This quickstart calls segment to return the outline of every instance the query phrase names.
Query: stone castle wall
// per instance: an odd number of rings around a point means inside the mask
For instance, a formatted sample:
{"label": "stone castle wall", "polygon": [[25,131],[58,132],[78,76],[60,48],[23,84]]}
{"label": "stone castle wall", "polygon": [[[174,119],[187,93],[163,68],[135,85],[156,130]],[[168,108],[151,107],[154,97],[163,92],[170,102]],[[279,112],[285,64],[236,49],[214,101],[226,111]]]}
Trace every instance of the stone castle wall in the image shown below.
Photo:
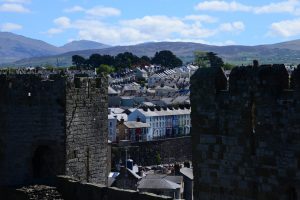
{"label": "stone castle wall", "polygon": [[[145,166],[154,165],[158,164],[157,156],[159,155],[161,164],[165,164],[177,162],[183,162],[187,160],[192,160],[192,155],[191,136],[184,136],[186,137],[171,138],[153,141],[131,143],[131,146],[128,147],[128,152],[127,154],[129,158],[133,159],[133,161],[139,165]],[[125,147],[113,147],[112,155],[113,163],[113,168],[115,163],[119,163],[119,160],[125,160]]]}
{"label": "stone castle wall", "polygon": [[[64,123],[65,121],[64,102],[65,94],[65,83],[64,79],[60,79],[53,81],[42,81],[39,76],[31,75],[26,75],[4,76],[0,76],[0,138],[1,144],[0,149],[0,185],[14,185],[18,184],[29,183],[35,178],[41,178],[58,174],[64,173],[65,145]],[[34,167],[34,156],[39,147],[48,157],[49,166],[55,169],[46,170],[42,165],[40,169],[34,169],[39,164],[37,159]]]}
{"label": "stone castle wall", "polygon": [[[107,101],[104,95],[107,87],[105,79],[99,79],[81,78],[82,86],[78,86],[77,79],[68,81],[66,77],[55,75],[44,81],[39,75],[0,75],[0,186],[29,184],[54,179],[56,175],[63,174],[67,174],[75,177],[81,180],[105,184],[107,175],[107,134],[106,130],[107,122]],[[90,81],[90,85],[84,84]],[[82,148],[77,146],[82,144]]]}
{"label": "stone castle wall", "polygon": [[291,78],[283,65],[266,65],[257,67],[237,67],[232,70],[228,82],[221,68],[213,67],[199,69],[193,76],[191,82],[192,125],[193,161],[194,173],[194,199],[241,199],[245,200],[256,199],[300,199],[300,94],[300,68],[294,71]]}
{"label": "stone castle wall", "polygon": [[107,126],[108,105],[107,104],[107,86],[105,81],[101,82],[101,79],[75,78],[74,82],[69,82],[67,86],[66,107],[66,137],[67,151],[66,174],[87,182],[100,183],[106,185],[107,183],[108,149],[107,143],[108,139]]}

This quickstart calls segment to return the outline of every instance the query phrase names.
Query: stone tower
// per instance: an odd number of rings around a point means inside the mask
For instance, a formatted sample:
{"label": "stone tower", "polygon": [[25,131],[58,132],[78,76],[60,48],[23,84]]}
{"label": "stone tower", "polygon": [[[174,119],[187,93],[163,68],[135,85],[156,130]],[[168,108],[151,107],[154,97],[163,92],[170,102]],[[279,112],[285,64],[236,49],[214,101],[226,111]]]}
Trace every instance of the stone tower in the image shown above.
{"label": "stone tower", "polygon": [[49,79],[43,80],[40,75],[30,74],[20,75],[0,75],[0,186],[8,186],[38,183],[51,182],[56,175],[69,175],[84,181],[103,184],[107,184],[107,161],[108,157],[107,142],[107,80],[103,77],[99,78],[79,77],[71,78],[58,75],[51,75]]}

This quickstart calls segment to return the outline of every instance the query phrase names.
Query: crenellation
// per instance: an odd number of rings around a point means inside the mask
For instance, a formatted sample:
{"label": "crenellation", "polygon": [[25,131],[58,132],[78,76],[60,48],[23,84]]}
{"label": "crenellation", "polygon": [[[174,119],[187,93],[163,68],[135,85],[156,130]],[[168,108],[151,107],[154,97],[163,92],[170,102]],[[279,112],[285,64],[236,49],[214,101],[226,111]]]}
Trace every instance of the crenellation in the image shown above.
{"label": "crenellation", "polygon": [[229,86],[228,91],[208,92],[214,88],[213,84],[215,76],[211,76],[218,70],[211,67],[194,74],[192,82],[191,100],[192,104],[192,125],[193,159],[195,182],[194,195],[195,199],[217,199],[221,198],[226,200],[233,199],[285,199],[290,195],[288,191],[299,190],[299,159],[300,151],[299,146],[300,142],[299,105],[297,98],[298,68],[292,75],[291,88],[289,82],[290,78],[284,65],[265,65],[254,67],[250,66],[234,68],[229,77]]}
{"label": "crenellation", "polygon": [[294,94],[296,102],[296,106],[300,111],[300,65],[298,65],[296,69],[293,72],[291,76],[291,88],[295,90]]}
{"label": "crenellation", "polygon": [[[79,180],[92,182],[107,185],[107,110],[106,93],[100,93],[100,89],[103,87],[107,88],[106,78],[75,77],[75,79],[59,74],[54,74],[42,79],[41,75],[31,74],[10,74],[0,76],[0,143],[4,143],[1,147],[0,154],[2,158],[0,161],[0,185],[3,186],[25,184],[30,184],[42,179],[46,181],[53,179],[55,175],[66,174],[78,178]],[[76,89],[75,80],[79,80],[81,87]],[[13,166],[15,173],[9,173]]]}

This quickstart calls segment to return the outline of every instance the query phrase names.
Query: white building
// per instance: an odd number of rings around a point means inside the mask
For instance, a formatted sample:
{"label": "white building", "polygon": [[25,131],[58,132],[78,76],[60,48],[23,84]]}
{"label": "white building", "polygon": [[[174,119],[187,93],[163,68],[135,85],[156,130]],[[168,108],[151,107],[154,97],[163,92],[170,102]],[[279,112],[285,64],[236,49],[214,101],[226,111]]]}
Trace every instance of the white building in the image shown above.
{"label": "white building", "polygon": [[116,142],[116,138],[117,134],[116,132],[117,122],[117,118],[118,117],[114,116],[114,114],[109,114],[108,117],[108,139],[112,142]]}
{"label": "white building", "polygon": [[137,109],[128,116],[128,121],[136,121],[138,117],[141,122],[148,123],[150,126],[148,130],[147,137],[147,141],[160,138],[171,137],[182,135],[188,135],[190,132],[191,122],[190,118],[191,108],[176,108],[178,109],[172,108],[173,109],[165,108],[164,109],[160,108],[155,109],[153,108],[149,109],[145,108],[143,109]]}
{"label": "white building", "polygon": [[128,117],[129,116],[125,113],[124,112],[125,110],[121,108],[109,108],[108,123],[108,139],[112,142],[116,142],[117,132],[117,125],[118,121],[124,120],[122,121],[127,121]]}

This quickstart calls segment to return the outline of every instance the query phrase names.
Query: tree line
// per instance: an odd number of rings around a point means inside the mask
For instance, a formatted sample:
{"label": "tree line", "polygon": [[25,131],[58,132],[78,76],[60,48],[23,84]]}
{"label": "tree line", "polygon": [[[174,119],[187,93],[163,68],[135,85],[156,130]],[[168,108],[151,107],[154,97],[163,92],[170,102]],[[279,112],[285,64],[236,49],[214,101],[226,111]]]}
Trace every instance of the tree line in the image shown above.
{"label": "tree line", "polygon": [[180,66],[183,64],[182,60],[175,55],[171,51],[165,50],[156,52],[153,58],[147,56],[143,56],[139,57],[129,52],[120,53],[115,56],[108,55],[92,54],[89,58],[85,58],[79,55],[72,55],[72,64],[78,69],[88,69],[103,68],[101,71],[103,70],[109,73],[113,71],[121,71],[126,68],[131,68],[153,64],[160,65],[167,68],[174,68]]}
{"label": "tree line", "polygon": [[217,54],[213,52],[209,52],[195,51],[194,54],[194,64],[200,67],[217,67],[215,66],[221,67],[226,70],[230,70],[235,66],[233,65],[228,63],[224,63],[221,57],[217,56]]}
{"label": "tree line", "polygon": [[[120,53],[115,56],[108,55],[92,54],[89,58],[85,58],[79,55],[72,55],[72,63],[76,69],[97,69],[98,72],[110,73],[115,72],[119,72],[127,68],[143,67],[149,65],[153,64],[162,66],[170,69],[181,66],[183,64],[182,60],[175,55],[171,51],[167,50],[163,50],[155,53],[154,57],[143,56],[139,57],[129,52]],[[212,67],[219,66],[227,70],[231,70],[234,66],[228,63],[224,63],[222,59],[214,52],[210,52],[194,51],[194,64],[200,67]]]}

